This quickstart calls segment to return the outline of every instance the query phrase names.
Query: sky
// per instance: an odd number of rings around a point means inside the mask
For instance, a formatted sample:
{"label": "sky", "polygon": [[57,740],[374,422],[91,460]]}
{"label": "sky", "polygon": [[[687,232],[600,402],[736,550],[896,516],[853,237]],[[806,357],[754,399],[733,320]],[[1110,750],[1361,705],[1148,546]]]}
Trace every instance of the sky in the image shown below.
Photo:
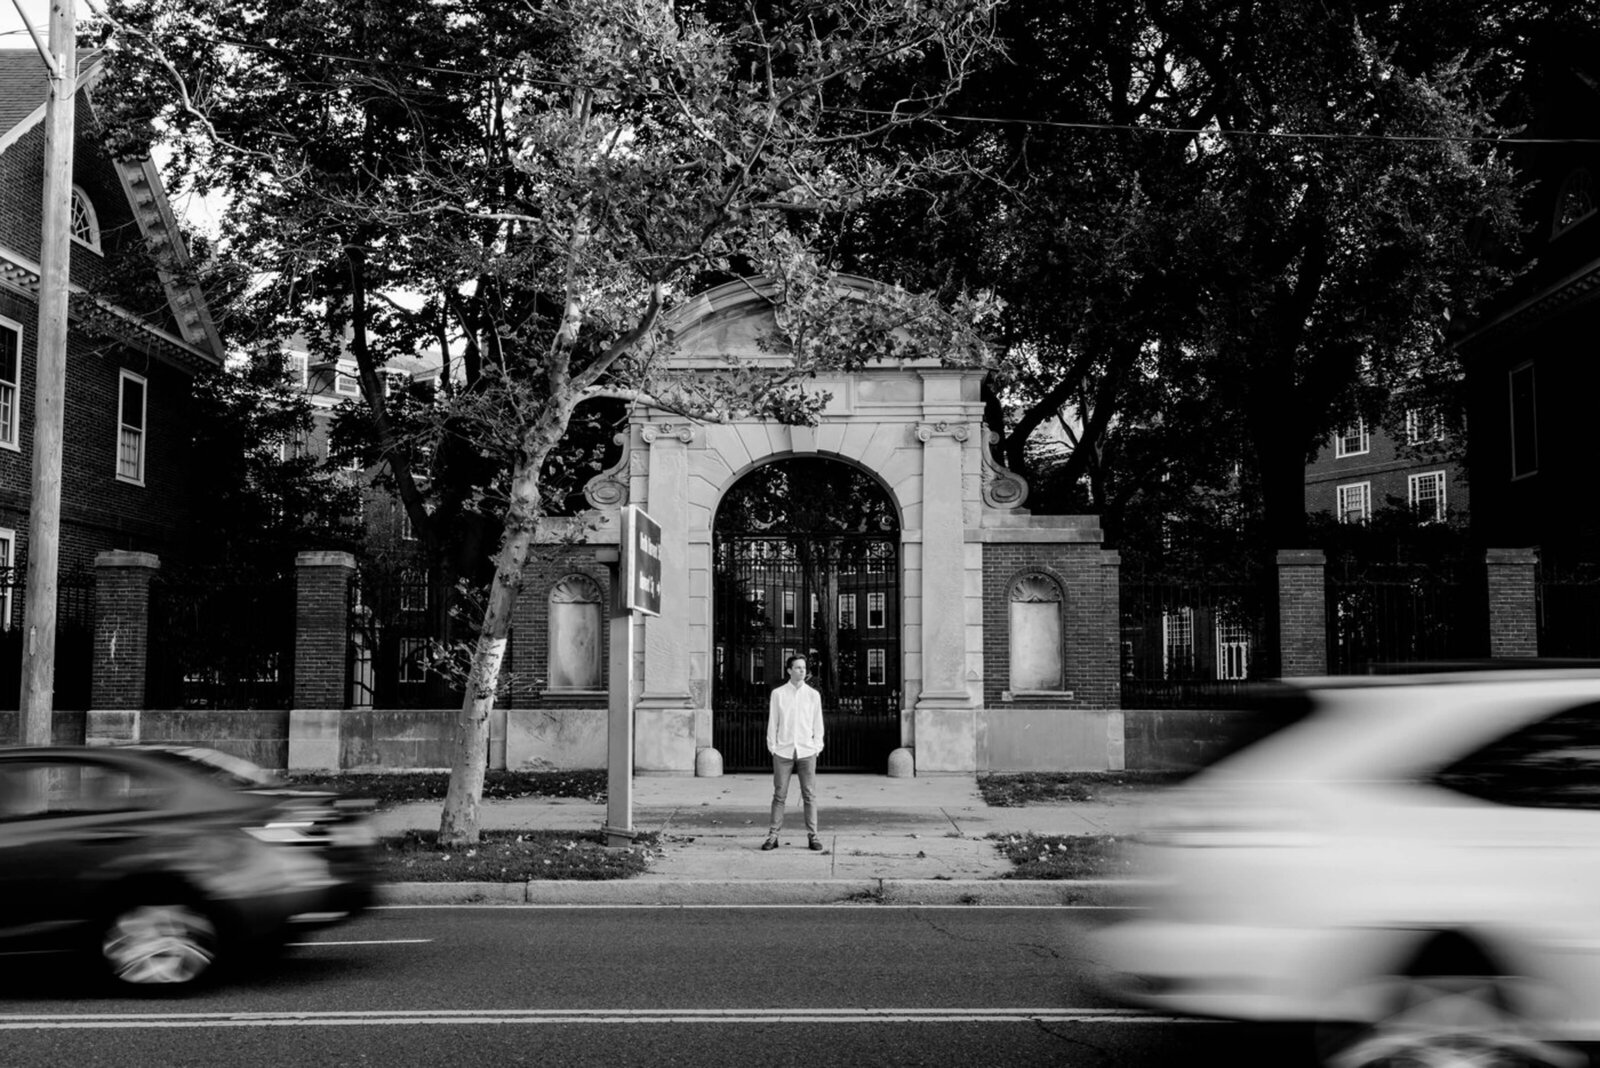
{"label": "sky", "polygon": [[[32,44],[17,12],[15,0],[0,0],[0,48],[33,48]],[[48,36],[48,0],[20,0],[29,19],[42,36]],[[88,9],[84,0],[79,0],[78,6],[80,19]]]}

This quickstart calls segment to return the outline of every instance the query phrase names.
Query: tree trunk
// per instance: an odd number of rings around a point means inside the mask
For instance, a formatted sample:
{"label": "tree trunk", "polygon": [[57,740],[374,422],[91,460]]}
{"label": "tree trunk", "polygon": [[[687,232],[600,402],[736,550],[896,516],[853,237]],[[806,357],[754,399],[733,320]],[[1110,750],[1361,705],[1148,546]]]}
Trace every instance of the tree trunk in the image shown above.
{"label": "tree trunk", "polygon": [[479,809],[488,761],[489,720],[506,651],[513,610],[520,592],[523,570],[535,538],[540,460],[524,456],[513,472],[509,504],[484,617],[455,730],[452,770],[437,841],[441,847],[459,847],[479,842]]}

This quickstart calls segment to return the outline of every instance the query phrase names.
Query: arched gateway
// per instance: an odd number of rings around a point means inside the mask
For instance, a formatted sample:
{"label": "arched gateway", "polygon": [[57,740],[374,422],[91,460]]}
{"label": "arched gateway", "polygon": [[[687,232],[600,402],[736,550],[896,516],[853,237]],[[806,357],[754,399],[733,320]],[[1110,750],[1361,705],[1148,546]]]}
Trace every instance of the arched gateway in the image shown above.
{"label": "arched gateway", "polygon": [[[753,417],[703,423],[644,407],[624,436],[621,461],[591,481],[585,494],[594,509],[577,529],[547,530],[548,541],[585,542],[546,556],[526,575],[510,656],[519,677],[550,679],[551,657],[559,657],[565,690],[550,688],[512,706],[499,729],[507,767],[603,767],[605,699],[600,650],[582,644],[583,631],[549,613],[553,589],[576,576],[607,582],[597,552],[617,543],[619,508],[638,504],[661,526],[661,614],[636,624],[634,767],[639,774],[682,774],[764,766],[765,693],[779,682],[786,649],[813,655],[829,718],[827,760],[882,773],[890,749],[912,750],[916,773],[1120,767],[1123,752],[1117,683],[1117,556],[1104,550],[1095,517],[1028,515],[1023,482],[994,462],[982,418],[982,368],[946,367],[935,360],[889,360],[807,382],[807,389],[827,396],[817,426],[793,426]],[[774,323],[770,288],[742,280],[711,290],[677,312],[672,323],[675,368],[725,373],[731,358],[753,365],[787,361],[764,343]],[[1016,591],[1050,590],[1050,597],[1013,597]]]}
{"label": "arched gateway", "polygon": [[713,545],[713,601],[712,740],[728,771],[754,771],[771,767],[764,740],[770,690],[785,681],[784,664],[794,655],[806,656],[812,685],[821,693],[827,740],[818,765],[821,770],[881,771],[900,742],[900,543],[897,510],[886,491],[868,475],[840,461],[821,457],[778,460],[747,473],[725,494],[716,514]]}

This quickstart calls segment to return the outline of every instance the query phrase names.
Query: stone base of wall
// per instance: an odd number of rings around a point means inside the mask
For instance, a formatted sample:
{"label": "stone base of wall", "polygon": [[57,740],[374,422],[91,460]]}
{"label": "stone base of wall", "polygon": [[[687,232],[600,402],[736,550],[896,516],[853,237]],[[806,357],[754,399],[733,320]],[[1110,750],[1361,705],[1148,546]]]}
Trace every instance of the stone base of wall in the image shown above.
{"label": "stone base of wall", "polygon": [[[53,711],[52,716],[52,745],[71,745],[84,744],[87,713],[80,711]],[[0,711],[0,745],[16,745],[21,743],[21,714],[17,711]]]}
{"label": "stone base of wall", "polygon": [[[980,710],[977,719],[976,771],[1005,773],[1026,772],[1123,770],[1125,763],[1125,719],[1121,710],[1008,707],[991,707]],[[919,750],[918,771],[922,771]]]}
{"label": "stone base of wall", "polygon": [[1175,709],[1171,710],[1125,710],[1126,766],[1129,770],[1193,770],[1207,765],[1232,746],[1241,728],[1246,726],[1243,712],[1221,710]]}
{"label": "stone base of wall", "polygon": [[563,709],[552,708],[535,710],[511,709],[506,715],[505,766],[511,771],[560,771],[584,769],[604,769],[607,765],[607,745],[608,711],[603,708],[585,708]]}

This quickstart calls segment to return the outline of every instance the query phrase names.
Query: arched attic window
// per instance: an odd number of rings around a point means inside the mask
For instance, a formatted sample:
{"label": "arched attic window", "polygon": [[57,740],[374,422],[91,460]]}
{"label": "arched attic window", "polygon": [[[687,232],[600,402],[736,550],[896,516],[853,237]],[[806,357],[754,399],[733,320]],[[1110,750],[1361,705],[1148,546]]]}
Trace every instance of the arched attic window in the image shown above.
{"label": "arched attic window", "polygon": [[102,252],[100,230],[95,210],[89,196],[82,187],[74,185],[72,198],[70,220],[70,233],[73,240],[97,253]]}
{"label": "arched attic window", "polygon": [[1063,608],[1064,600],[1062,589],[1053,577],[1042,573],[1030,573],[1019,576],[1011,583],[1008,597],[1009,635],[1009,685],[1012,692],[1058,692],[1064,690]]}
{"label": "arched attic window", "polygon": [[1596,212],[1596,198],[1594,176],[1587,168],[1578,168],[1570,173],[1563,182],[1557,196],[1551,236],[1556,237]]}
{"label": "arched attic window", "polygon": [[603,594],[597,582],[586,575],[569,573],[552,586],[548,599],[548,674],[547,689],[551,691],[597,691],[605,689],[602,670]]}

